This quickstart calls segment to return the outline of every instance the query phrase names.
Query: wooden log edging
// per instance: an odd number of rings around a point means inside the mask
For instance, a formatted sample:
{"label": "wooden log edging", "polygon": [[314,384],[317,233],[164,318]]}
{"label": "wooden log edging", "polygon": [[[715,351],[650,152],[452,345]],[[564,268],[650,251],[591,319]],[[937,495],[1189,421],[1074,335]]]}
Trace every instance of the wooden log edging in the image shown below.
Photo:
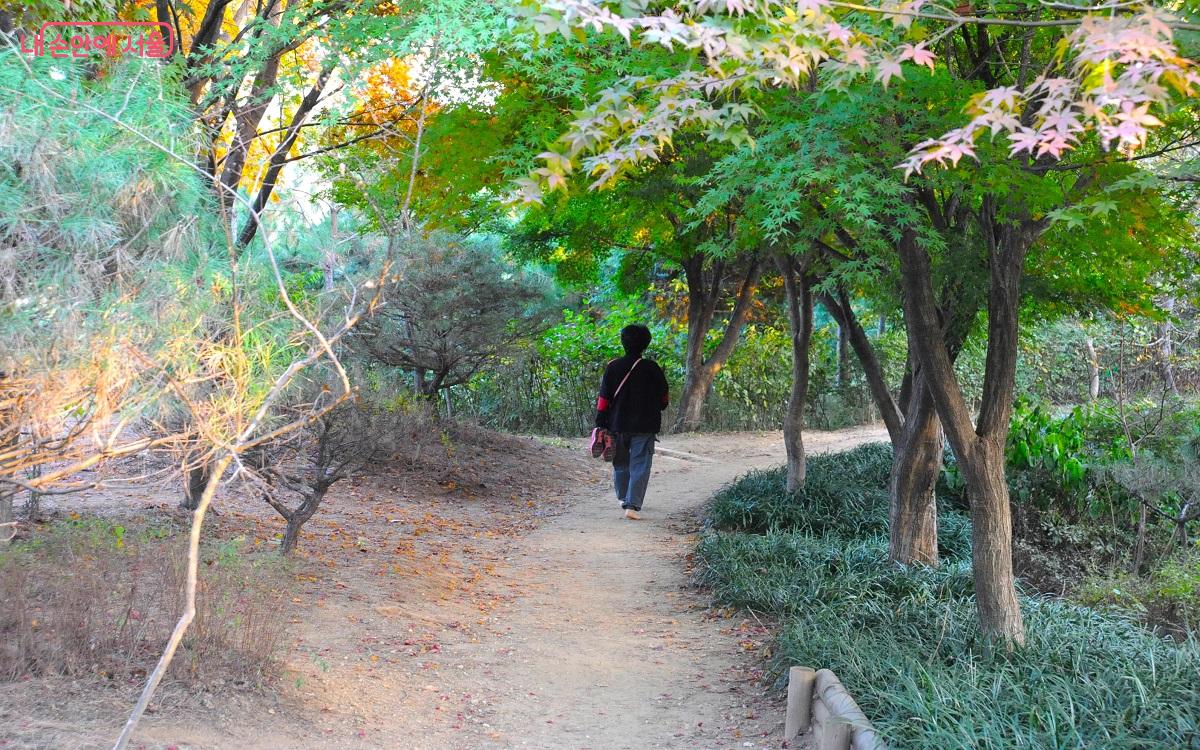
{"label": "wooden log edging", "polygon": [[789,743],[799,734],[811,728],[816,750],[888,750],[886,746],[857,704],[834,673],[828,669],[814,670],[808,667],[792,667],[789,672],[787,708],[784,739]]}

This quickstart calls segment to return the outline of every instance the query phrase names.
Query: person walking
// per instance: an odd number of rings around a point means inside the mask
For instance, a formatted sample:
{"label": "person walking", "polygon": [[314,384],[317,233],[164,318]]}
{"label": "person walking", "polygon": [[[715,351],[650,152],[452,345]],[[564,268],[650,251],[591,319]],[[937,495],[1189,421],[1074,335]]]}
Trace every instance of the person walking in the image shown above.
{"label": "person walking", "polygon": [[624,356],[608,362],[601,380],[595,422],[596,427],[609,432],[616,446],[612,458],[615,492],[627,519],[639,520],[650,475],[656,437],[661,428],[661,414],[669,404],[669,388],[664,372],[656,362],[642,357],[651,342],[651,332],[646,326],[637,324],[624,327],[620,333]]}

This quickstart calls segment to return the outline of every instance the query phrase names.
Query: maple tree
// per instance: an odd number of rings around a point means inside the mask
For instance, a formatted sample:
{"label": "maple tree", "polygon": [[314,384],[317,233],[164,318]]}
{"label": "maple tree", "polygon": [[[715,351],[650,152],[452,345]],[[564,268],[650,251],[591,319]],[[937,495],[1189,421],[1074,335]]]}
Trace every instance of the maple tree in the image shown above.
{"label": "maple tree", "polygon": [[[745,219],[787,250],[793,264],[801,265],[813,295],[806,307],[818,301],[845,334],[860,363],[871,395],[892,440],[894,462],[890,492],[891,559],[903,564],[937,565],[938,559],[934,488],[941,466],[943,436],[918,367],[909,356],[897,394],[892,393],[873,345],[855,310],[854,299],[866,295],[887,305],[896,305],[894,250],[887,229],[898,219],[920,223],[921,217],[904,205],[902,179],[889,167],[901,146],[896,137],[895,113],[926,110],[924,103],[898,99],[864,84],[845,96],[812,92],[795,99],[777,95],[755,129],[756,147],[744,147],[717,165],[707,201],[724,202],[736,191],[748,203]],[[963,295],[964,285],[947,283],[942,292],[944,319],[959,321],[947,329],[955,351],[960,350],[979,302]],[[965,244],[947,236],[942,243],[956,252],[955,264],[961,274],[977,264]],[[789,477],[803,476],[803,444],[788,434]],[[945,94],[945,87],[931,80],[917,99],[936,100]],[[802,366],[797,370],[793,388],[803,377]],[[793,327],[793,336],[805,333]]]}
{"label": "maple tree", "polygon": [[[592,46],[554,38],[519,55],[493,55],[484,71],[504,85],[492,106],[466,107],[440,114],[428,127],[429,142],[455,146],[437,149],[424,160],[415,202],[432,224],[498,231],[507,237],[507,246],[517,258],[549,263],[563,282],[580,288],[599,282],[602,262],[614,252],[623,255],[621,284],[633,289],[675,283],[686,296],[677,316],[686,327],[685,368],[674,431],[695,431],[701,424],[704,406],[718,372],[727,363],[749,316],[766,257],[751,241],[730,235],[732,206],[716,207],[702,220],[695,219],[696,199],[701,193],[700,178],[727,147],[715,148],[698,139],[689,139],[676,155],[605,193],[574,192],[557,196],[538,209],[524,211],[513,227],[494,219],[496,199],[551,135],[568,123],[564,113],[627,72],[653,70],[664,64],[663,52],[629,49],[619,45]],[[715,342],[708,333],[718,323],[723,332]],[[520,49],[520,37],[509,44]]]}
{"label": "maple tree", "polygon": [[[978,158],[1000,135],[1029,177],[1001,168],[1002,181],[968,192],[925,180],[896,191],[901,200],[890,213],[903,217],[924,214],[934,232],[956,229],[984,247],[988,284],[988,358],[979,417],[973,423],[953,369],[954,342],[946,340],[946,312],[935,296],[930,249],[942,245],[911,218],[901,218],[890,239],[900,260],[901,291],[909,333],[910,371],[920,375],[916,406],[938,414],[963,471],[972,500],[976,592],[983,631],[1009,644],[1023,642],[1024,632],[1012,578],[1010,514],[1004,476],[1004,444],[1012,404],[1021,280],[1029,252],[1055,220],[1054,205],[1042,206],[1046,193],[1014,192],[1011,181],[1036,179],[1073,149],[1092,151],[1083,134],[1095,133],[1094,161],[1064,175],[1071,185],[1054,198],[1060,208],[1080,204],[1103,178],[1096,170],[1114,145],[1124,154],[1145,145],[1170,100],[1190,97],[1198,80],[1189,60],[1180,56],[1173,39],[1173,26],[1188,27],[1153,6],[1121,4],[1103,14],[1037,6],[1019,18],[948,15],[920,1],[870,6],[819,0],[794,3],[699,0],[654,13],[644,4],[617,5],[586,0],[553,0],[528,7],[528,17],[540,33],[615,32],[634,45],[686,49],[696,62],[665,75],[627,77],[601,94],[578,114],[552,148],[539,155],[544,164],[518,183],[512,200],[539,203],[545,191],[565,190],[576,167],[591,178],[590,189],[604,188],[666,152],[685,129],[699,129],[710,138],[735,144],[750,142],[756,96],[778,85],[844,92],[866,76],[885,89],[905,78],[904,64],[940,70],[968,84],[967,123],[910,143],[895,164],[909,179],[929,166],[958,166],[964,157]],[[1047,28],[1058,47],[1052,57],[1034,51],[1033,42],[1046,40]],[[1005,38],[989,36],[992,25],[1022,30]],[[932,446],[940,432],[926,419],[926,444]],[[929,492],[915,493],[930,498],[936,471],[927,472]],[[949,55],[941,64],[935,50],[943,43]],[[932,519],[929,501],[915,518]],[[964,44],[952,46],[954,33],[961,30]],[[946,26],[929,36],[931,22]],[[910,116],[896,113],[896,126]]]}
{"label": "maple tree", "polygon": [[1116,3],[1083,9],[1037,4],[992,17],[952,14],[922,0],[858,4],[826,0],[692,0],[653,14],[646,3],[610,3],[591,0],[550,0],[525,5],[525,12],[539,33],[569,35],[578,31],[615,32],[631,44],[689,50],[696,62],[671,75],[625,77],[581,110],[553,148],[540,155],[545,165],[519,182],[515,200],[538,201],[544,191],[566,189],[566,176],[580,166],[596,188],[606,186],[637,164],[654,159],[681,128],[698,126],[712,138],[740,144],[750,138],[747,126],[754,114],[753,93],[769,87],[811,85],[837,89],[865,77],[885,87],[904,78],[904,64],[936,68],[938,45],[963,27],[1003,27],[1023,30],[1022,61],[1029,63],[1036,31],[1069,31],[1057,39],[1057,55],[1040,71],[1029,70],[1008,85],[991,87],[969,98],[969,123],[914,144],[899,165],[909,174],[930,165],[953,165],[974,152],[982,135],[1006,137],[1011,154],[1059,157],[1077,146],[1084,132],[1095,131],[1104,147],[1138,148],[1163,121],[1156,115],[1176,97],[1191,97],[1200,78],[1191,61],[1181,55],[1173,38],[1175,28],[1195,29],[1149,3]]}

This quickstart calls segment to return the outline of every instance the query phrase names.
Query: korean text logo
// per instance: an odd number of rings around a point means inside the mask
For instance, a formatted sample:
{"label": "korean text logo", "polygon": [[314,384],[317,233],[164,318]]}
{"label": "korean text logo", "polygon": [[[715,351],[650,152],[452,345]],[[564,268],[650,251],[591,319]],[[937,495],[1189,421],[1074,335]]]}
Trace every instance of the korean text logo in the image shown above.
{"label": "korean text logo", "polygon": [[145,58],[168,59],[174,53],[176,41],[173,28],[169,24],[160,22],[104,21],[100,22],[46,22],[31,39],[23,33],[20,37],[21,53],[36,57],[69,58],[87,58],[97,51],[109,57],[117,57],[130,54]]}

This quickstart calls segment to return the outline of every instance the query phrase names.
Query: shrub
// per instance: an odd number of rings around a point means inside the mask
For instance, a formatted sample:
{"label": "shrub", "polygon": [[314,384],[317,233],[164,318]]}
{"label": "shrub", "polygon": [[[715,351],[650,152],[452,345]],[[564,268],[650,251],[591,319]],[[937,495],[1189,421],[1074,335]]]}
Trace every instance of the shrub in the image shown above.
{"label": "shrub", "polygon": [[476,373],[529,346],[545,322],[554,294],[548,279],[508,261],[493,238],[460,236],[436,231],[414,238],[388,240],[395,243],[395,270],[384,291],[389,302],[361,324],[352,341],[358,342],[361,354],[382,364],[416,372],[416,385],[422,394],[436,403],[443,389],[466,384]]}
{"label": "shrub", "polygon": [[711,394],[705,406],[704,425],[707,429],[730,430],[752,430],[777,429],[781,426],[791,387],[790,333],[784,328],[753,324],[746,327],[725,366],[717,372]]}
{"label": "shrub", "polygon": [[[33,541],[16,544],[0,555],[0,679],[14,679],[24,675],[99,675],[113,680],[142,677],[154,664],[181,610],[184,567],[183,533],[172,527],[127,520],[126,525],[99,519],[79,519],[57,526]],[[170,675],[184,681],[204,682],[220,679],[259,686],[277,675],[284,646],[288,592],[286,569],[274,556],[250,557],[238,539],[204,547],[196,616],[173,663]]]}
{"label": "shrub", "polygon": [[562,320],[542,333],[532,351],[504,360],[499,367],[485,370],[459,390],[460,409],[488,427],[509,431],[562,435],[583,435],[590,429],[595,410],[596,390],[606,362],[621,355],[619,330],[630,323],[649,322],[654,340],[647,356],[654,358],[664,369],[670,383],[682,383],[683,364],[678,354],[679,332],[660,320],[640,301],[628,300],[605,309],[588,305],[581,311],[564,308]]}
{"label": "shrub", "polygon": [[1118,510],[1123,514],[1129,511],[1130,505],[1120,499],[1097,472],[1110,463],[1129,459],[1129,450],[1112,407],[1097,404],[1076,407],[1066,414],[1055,416],[1049,406],[1017,401],[1008,435],[1007,456],[1009,486],[1014,499],[1042,510],[1052,509],[1073,517],[1110,515]]}
{"label": "shrub", "polygon": [[[283,517],[287,524],[280,547],[281,554],[288,554],[296,548],[302,527],[316,512],[334,484],[394,458],[400,452],[408,426],[409,411],[382,400],[368,400],[360,390],[353,399],[337,405],[316,419],[308,421],[301,429],[282,435],[258,448],[248,456],[262,468],[257,473],[264,500]],[[331,390],[326,385],[323,392]]]}
{"label": "shrub", "polygon": [[1086,474],[1084,420],[1078,407],[1065,417],[1055,418],[1045,407],[1019,402],[1015,407],[1009,430],[1007,453],[1007,465],[1020,469],[1038,469],[1046,472],[1065,492],[1083,487]]}
{"label": "shrub", "polygon": [[[1071,518],[1135,517],[1139,506],[1135,496],[1142,482],[1128,474],[1131,452],[1118,413],[1113,405],[1099,404],[1077,407],[1062,416],[1054,416],[1051,407],[1020,401],[1015,408],[1008,439],[1007,456],[1010,489],[1015,500],[1045,510],[1052,509]],[[1182,466],[1195,462],[1196,446],[1200,446],[1200,417],[1195,409],[1179,404],[1166,411],[1164,402],[1140,401],[1129,405],[1127,418],[1133,439],[1137,442],[1141,456],[1158,456],[1165,464]],[[1184,477],[1170,477],[1159,471],[1158,494],[1176,492],[1193,484]]]}
{"label": "shrub", "polygon": [[[620,355],[619,330],[629,323],[647,323],[654,338],[649,353],[663,368],[676,400],[685,378],[686,327],[636,295],[589,299],[578,309],[564,308],[561,319],[539,335],[533,350],[505,358],[495,367],[485,368],[467,384],[454,389],[460,410],[487,426],[502,430],[578,436],[590,430],[599,378],[606,362]],[[702,430],[752,430],[781,428],[791,387],[791,348],[789,328],[780,310],[745,327],[726,365],[719,370],[705,404]],[[818,316],[818,324],[813,336],[807,423],[827,430],[870,421],[878,417],[858,364],[852,359],[846,384],[834,385],[836,335]],[[900,380],[905,355],[892,351],[893,342],[904,343],[901,330],[889,330],[880,353],[893,383]],[[714,346],[724,331],[718,326],[707,332],[707,348]],[[672,422],[669,412],[663,421]]]}
{"label": "shrub", "polygon": [[1123,573],[1091,580],[1080,592],[1077,598],[1084,604],[1111,610],[1139,615],[1152,624],[1175,634],[1194,632],[1200,625],[1200,554],[1194,550],[1163,561],[1146,578]]}

